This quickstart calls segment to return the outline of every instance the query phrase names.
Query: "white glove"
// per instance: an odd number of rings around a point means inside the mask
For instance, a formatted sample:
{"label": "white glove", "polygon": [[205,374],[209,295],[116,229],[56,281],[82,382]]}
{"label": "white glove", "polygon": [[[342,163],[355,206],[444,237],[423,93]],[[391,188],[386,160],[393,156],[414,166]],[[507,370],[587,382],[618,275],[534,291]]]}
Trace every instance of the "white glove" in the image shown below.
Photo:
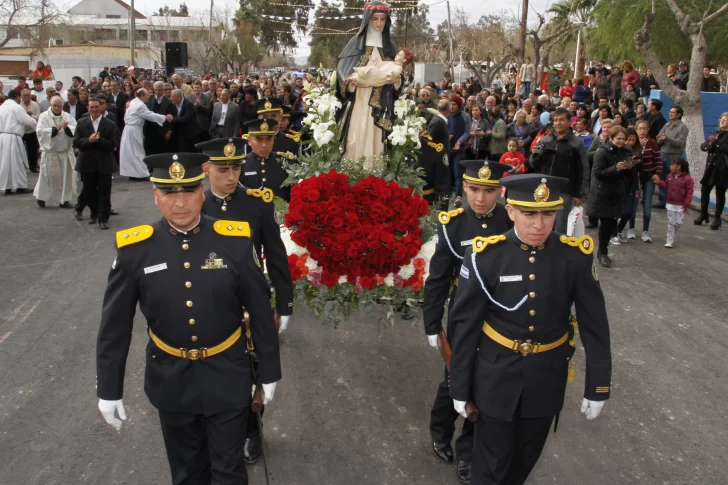
{"label": "white glove", "polygon": [[428,341],[430,346],[434,348],[439,348],[438,336],[437,334],[435,335],[427,335]]}
{"label": "white glove", "polygon": [[277,382],[272,382],[274,383],[266,384],[264,382],[263,386],[264,400],[263,404],[265,405],[271,402],[274,396],[276,387],[277,386]]}
{"label": "white glove", "polygon": [[466,401],[461,401],[453,399],[454,408],[459,414],[465,418],[467,418],[467,415],[465,409],[466,405]]}
{"label": "white glove", "polygon": [[585,414],[587,419],[592,420],[596,419],[599,415],[606,401],[592,401],[585,399],[583,399],[581,407],[581,412]]}
{"label": "white glove", "polygon": [[290,322],[291,318],[291,316],[281,316],[280,319],[279,335],[285,331]]}
{"label": "white glove", "polygon": [[[99,399],[98,407],[105,421],[117,430],[120,430],[122,424],[122,420],[126,420],[126,415],[122,400],[107,400]],[[120,419],[118,419],[114,416],[117,411]]]}

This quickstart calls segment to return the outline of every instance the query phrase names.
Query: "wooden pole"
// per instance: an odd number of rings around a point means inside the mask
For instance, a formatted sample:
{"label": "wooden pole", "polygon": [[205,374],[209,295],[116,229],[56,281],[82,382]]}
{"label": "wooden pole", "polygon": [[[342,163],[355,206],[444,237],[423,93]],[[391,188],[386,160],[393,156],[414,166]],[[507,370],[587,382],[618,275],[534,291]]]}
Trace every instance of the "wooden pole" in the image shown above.
{"label": "wooden pole", "polygon": [[409,9],[405,11],[405,18],[404,22],[405,22],[404,36],[403,47],[407,47],[408,24],[408,19]]}
{"label": "wooden pole", "polygon": [[130,5],[130,26],[129,31],[130,53],[130,66],[135,66],[135,37],[136,39],[135,30],[135,1],[131,0]]}
{"label": "wooden pole", "polygon": [[526,42],[527,20],[528,16],[529,0],[523,0],[522,5],[521,19],[520,28],[520,45],[521,63],[525,62],[526,52]]}
{"label": "wooden pole", "polygon": [[453,83],[455,79],[454,76],[454,62],[452,30],[451,16],[450,11],[450,4],[449,0],[448,0],[446,4],[447,5],[448,21],[449,43],[450,72]]}

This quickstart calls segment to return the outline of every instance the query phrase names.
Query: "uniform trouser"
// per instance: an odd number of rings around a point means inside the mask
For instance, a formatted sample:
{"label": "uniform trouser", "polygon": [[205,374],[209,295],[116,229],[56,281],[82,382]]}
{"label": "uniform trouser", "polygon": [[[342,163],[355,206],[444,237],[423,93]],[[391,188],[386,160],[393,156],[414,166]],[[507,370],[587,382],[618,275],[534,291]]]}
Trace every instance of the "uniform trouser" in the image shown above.
{"label": "uniform trouser", "polygon": [[[451,443],[455,430],[455,422],[459,416],[458,412],[454,409],[453,401],[449,393],[449,373],[446,368],[444,379],[440,384],[431,411],[430,430],[433,441],[444,443]],[[465,419],[460,436],[456,439],[455,451],[457,460],[469,462],[472,460],[473,440],[473,423]],[[453,337],[453,330],[450,324],[448,315],[448,340],[450,341]],[[450,301],[448,309],[448,314],[455,298],[455,291],[450,295]]]}
{"label": "uniform trouser", "polygon": [[160,421],[171,471],[173,485],[248,485],[248,479],[243,457],[243,446],[249,412],[249,408],[223,412],[208,416],[199,414],[159,412]]}
{"label": "uniform trouser", "polygon": [[25,144],[27,155],[29,170],[35,172],[37,168],[38,163],[39,141],[35,132],[25,134],[22,138]]}
{"label": "uniform trouser", "polygon": [[76,209],[82,211],[86,205],[90,208],[91,218],[96,218],[100,222],[108,222],[109,218],[111,205],[110,200],[111,195],[112,173],[104,174],[95,172],[93,173],[81,173],[81,179],[83,186],[77,200]]}
{"label": "uniform trouser", "polygon": [[515,417],[509,422],[494,418],[481,414],[479,420],[475,423],[474,444],[470,485],[523,485],[541,454],[549,433],[553,417],[524,419]]}

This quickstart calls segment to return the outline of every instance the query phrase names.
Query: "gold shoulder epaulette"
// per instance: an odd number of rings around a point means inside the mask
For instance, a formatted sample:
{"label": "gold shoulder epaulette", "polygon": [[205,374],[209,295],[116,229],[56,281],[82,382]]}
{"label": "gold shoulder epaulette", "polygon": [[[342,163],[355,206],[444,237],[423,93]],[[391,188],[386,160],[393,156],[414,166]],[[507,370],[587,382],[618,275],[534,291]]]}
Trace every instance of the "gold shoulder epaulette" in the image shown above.
{"label": "gold shoulder epaulette", "polygon": [[276,155],[280,157],[283,157],[289,160],[291,160],[295,159],[295,155],[289,151],[285,151],[287,152],[276,152]]}
{"label": "gold shoulder epaulette", "polygon": [[448,224],[452,218],[464,213],[464,208],[459,208],[448,212],[446,211],[440,212],[438,216],[438,221],[442,224]]}
{"label": "gold shoulder epaulette", "polygon": [[229,236],[250,237],[250,230],[248,222],[223,220],[219,220],[214,223],[214,230],[219,234],[225,236]]}
{"label": "gold shoulder epaulette", "polygon": [[300,142],[301,136],[301,134],[299,133],[294,134],[290,133],[286,133],[285,135],[286,137],[291,139],[297,143]]}
{"label": "gold shoulder epaulette", "polygon": [[593,239],[589,236],[585,235],[579,238],[561,235],[559,241],[569,246],[574,247],[578,247],[584,255],[589,255],[593,253],[594,245]]}
{"label": "gold shoulder epaulette", "polygon": [[481,237],[475,237],[472,243],[473,250],[477,253],[482,252],[488,245],[492,245],[502,241],[506,241],[506,235],[495,235],[497,236]]}
{"label": "gold shoulder epaulette", "polygon": [[438,153],[442,151],[444,147],[444,144],[440,143],[435,143],[430,141],[426,144],[436,150]]}
{"label": "gold shoulder epaulette", "polygon": [[149,238],[153,235],[154,231],[153,227],[150,225],[141,225],[125,230],[116,232],[116,238],[117,248],[120,248],[143,241]]}
{"label": "gold shoulder epaulette", "polygon": [[272,190],[268,188],[262,189],[246,189],[246,194],[249,195],[260,198],[265,202],[268,203],[272,202],[274,198],[274,194]]}

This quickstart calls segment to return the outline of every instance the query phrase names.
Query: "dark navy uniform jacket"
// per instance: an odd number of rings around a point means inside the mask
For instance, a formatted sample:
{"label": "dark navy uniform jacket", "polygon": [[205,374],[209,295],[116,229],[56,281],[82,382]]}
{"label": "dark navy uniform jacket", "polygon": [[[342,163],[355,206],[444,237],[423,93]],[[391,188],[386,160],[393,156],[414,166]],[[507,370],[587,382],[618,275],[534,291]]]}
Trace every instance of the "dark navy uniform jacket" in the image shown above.
{"label": "dark navy uniform jacket", "polygon": [[[283,186],[283,182],[289,177],[283,163],[296,163],[295,154],[289,151],[276,151],[276,143],[274,143],[274,149],[268,157],[264,158],[260,157],[252,151],[246,154],[245,160],[243,161],[241,179],[245,179],[246,186],[253,188],[258,188],[262,187],[269,188],[273,191],[275,196],[283,198],[286,202],[290,201],[290,186]],[[286,137],[279,132],[276,136],[276,142],[280,136]]]}
{"label": "dark navy uniform jacket", "polygon": [[234,193],[222,198],[214,194],[208,189],[205,193],[205,200],[202,210],[204,214],[217,219],[229,219],[249,222],[253,244],[259,257],[265,254],[265,263],[269,275],[276,292],[276,312],[283,316],[292,315],[293,309],[293,285],[291,279],[286,250],[280,235],[280,228],[275,219],[274,210],[274,204],[265,202],[259,197],[246,193],[246,188],[239,184]]}
{"label": "dark navy uniform jacket", "polygon": [[457,330],[453,343],[450,393],[453,399],[464,401],[472,398],[481,414],[508,421],[513,418],[520,401],[520,418],[530,418],[554,416],[559,413],[563,404],[569,364],[575,349],[567,342],[552,350],[524,356],[494,341],[483,332],[484,321],[508,339],[545,344],[557,341],[571,329],[570,318],[572,304],[575,304],[578,330],[586,352],[586,373],[584,398],[600,402],[610,396],[611,364],[609,329],[604,297],[599,284],[592,254],[593,243],[587,235],[578,240],[552,233],[542,247],[530,247],[521,242],[513,229],[505,234],[502,241],[486,244],[481,253],[470,248],[466,251],[459,278],[459,286],[450,317]]}
{"label": "dark navy uniform jacket", "polygon": [[[100,399],[117,400],[122,398],[126,360],[132,336],[132,327],[137,304],[154,334],[165,343],[175,348],[196,349],[213,347],[223,342],[241,326],[244,306],[250,314],[251,330],[259,360],[259,373],[263,383],[277,382],[281,377],[278,337],[269,302],[269,289],[249,237],[239,237],[244,223],[216,221],[202,215],[198,226],[186,233],[179,233],[163,219],[150,226],[141,226],[118,233],[116,241],[135,240],[139,241],[119,248],[108,279],[97,346],[97,394]],[[211,415],[248,406],[251,400],[252,370],[244,336],[221,354],[194,361],[180,358],[162,351],[150,339],[146,347],[145,391],[151,403],[162,411]],[[223,236],[214,229],[216,223],[228,224],[225,230],[238,236]]]}
{"label": "dark navy uniform jacket", "polygon": [[[474,238],[502,234],[512,228],[512,223],[504,207],[497,202],[492,211],[483,215],[478,215],[469,207],[441,213],[438,218],[438,241],[434,254],[431,259],[429,269],[429,275],[425,283],[425,289],[423,313],[426,334],[435,335],[442,331],[441,321],[443,316],[445,304],[449,294],[451,285],[457,278],[466,248],[471,247]],[[453,292],[450,296],[452,305],[457,287],[453,287]],[[454,329],[450,328],[448,334]]]}

